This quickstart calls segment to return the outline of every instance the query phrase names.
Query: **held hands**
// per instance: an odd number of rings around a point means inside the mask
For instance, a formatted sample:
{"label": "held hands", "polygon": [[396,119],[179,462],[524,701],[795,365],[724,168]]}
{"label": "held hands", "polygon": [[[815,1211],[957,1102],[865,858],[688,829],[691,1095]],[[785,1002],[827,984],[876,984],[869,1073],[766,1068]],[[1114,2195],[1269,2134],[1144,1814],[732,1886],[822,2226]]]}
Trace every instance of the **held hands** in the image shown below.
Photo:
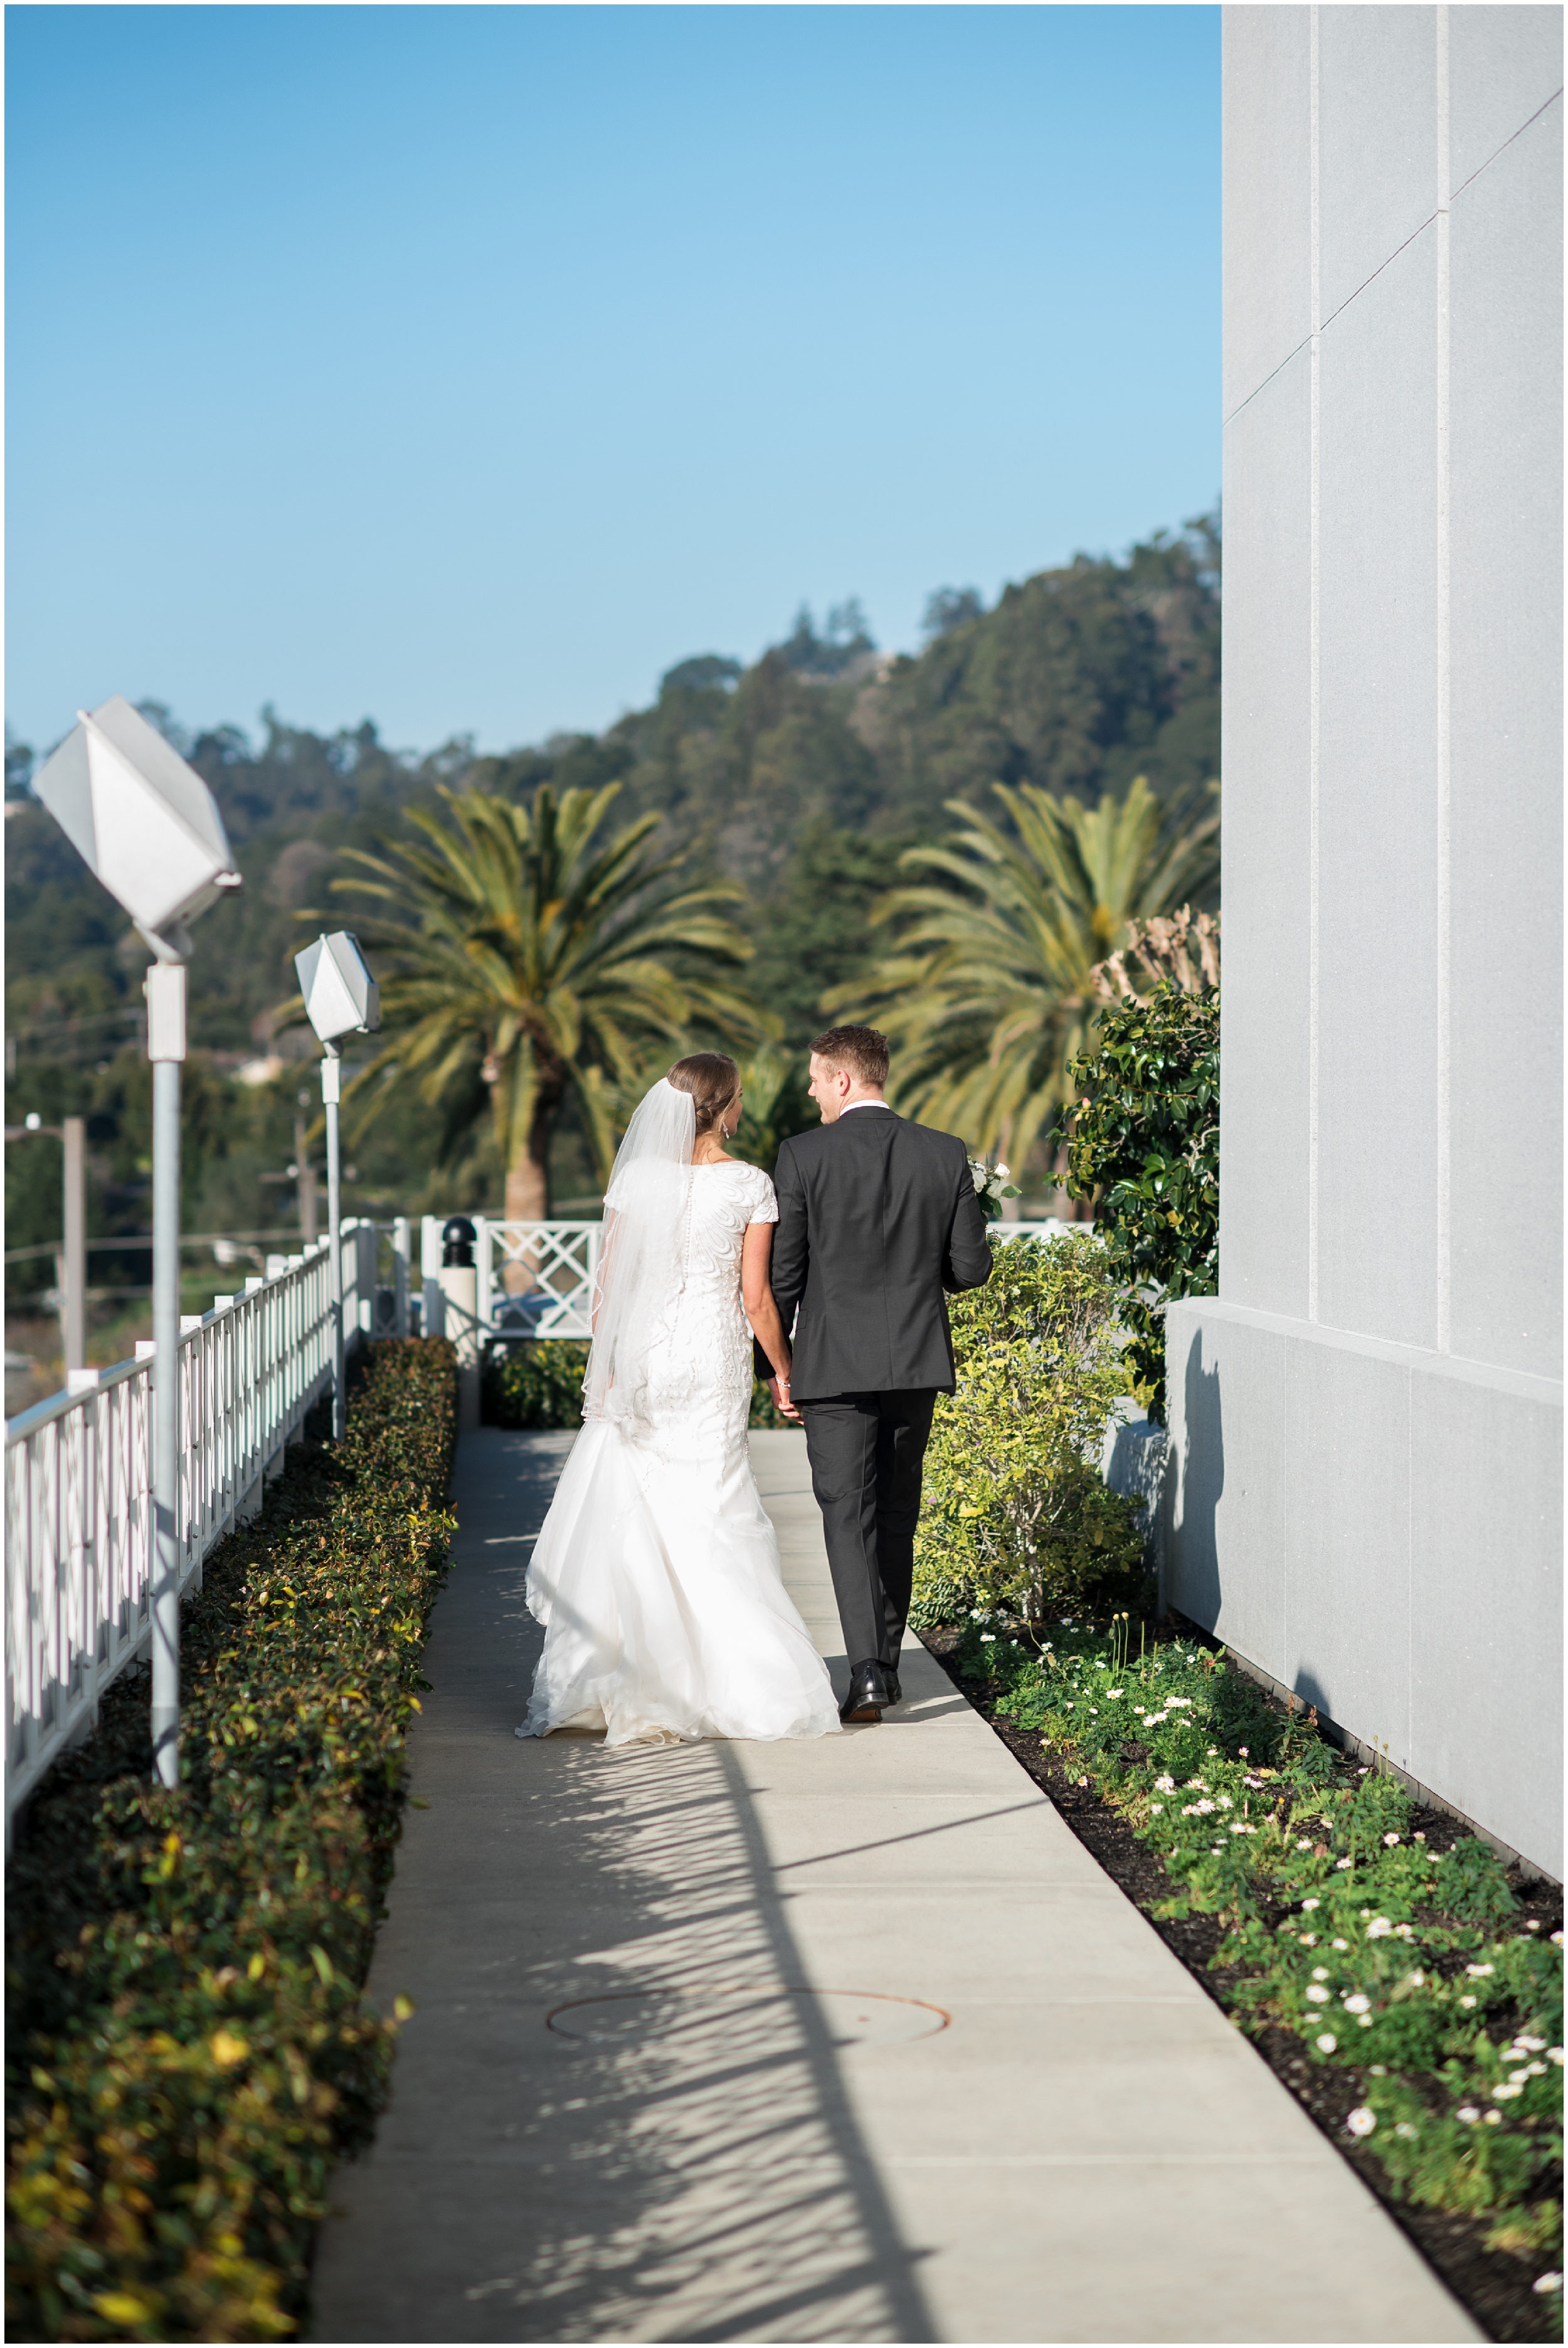
{"label": "held hands", "polygon": [[775,1406],[785,1418],[800,1425],[804,1425],[801,1414],[792,1402],[790,1393],[789,1373],[776,1375],[768,1380],[767,1386]]}

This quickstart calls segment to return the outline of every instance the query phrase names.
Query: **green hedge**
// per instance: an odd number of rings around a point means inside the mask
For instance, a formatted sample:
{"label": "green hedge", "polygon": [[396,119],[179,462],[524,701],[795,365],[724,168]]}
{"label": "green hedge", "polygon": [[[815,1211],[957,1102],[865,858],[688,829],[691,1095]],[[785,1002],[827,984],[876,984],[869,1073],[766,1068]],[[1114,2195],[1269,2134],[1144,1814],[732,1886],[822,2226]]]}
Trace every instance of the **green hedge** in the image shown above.
{"label": "green hedge", "polygon": [[[482,1416],[487,1423],[513,1429],[575,1429],[581,1422],[581,1386],[589,1348],[585,1342],[546,1338],[487,1350],[482,1381]],[[748,1423],[753,1428],[779,1428],[791,1425],[778,1413],[765,1386],[755,1380]]]}
{"label": "green hedge", "polygon": [[504,1427],[528,1429],[575,1429],[581,1422],[581,1387],[589,1349],[588,1343],[553,1338],[487,1348],[482,1376],[482,1416],[486,1422]]}
{"label": "green hedge", "polygon": [[950,1310],[957,1391],[938,1398],[925,1466],[923,1507],[916,1539],[913,1624],[917,1628],[952,1618],[975,1602],[1010,1605],[1032,1621],[1051,1608],[1088,1601],[1119,1606],[1143,1585],[1144,1540],[1136,1503],[1106,1488],[1098,1468],[1103,1436],[1126,1384],[1116,1327],[1118,1302],[1104,1249],[1091,1232],[999,1243],[989,1282],[954,1299]]}
{"label": "green hedge", "polygon": [[369,2141],[399,2017],[379,2018],[361,2000],[405,1797],[404,1735],[417,1706],[425,1620],[441,1582],[451,1521],[444,1508],[456,1423],[455,1355],[440,1342],[373,1345],[352,1398],[345,1442],[333,1451],[315,1413],[261,1516],[215,1551],[183,1616],[183,1784],[172,1791],[151,1784],[145,1672],[110,1690],[98,1732],[40,1787],[8,1875],[9,2337],[15,2340],[251,2341],[293,2333],[303,2311],[308,2257],[332,2163]]}
{"label": "green hedge", "polygon": [[1111,1273],[1122,1289],[1122,1313],[1129,1332],[1126,1357],[1137,1394],[1159,1420],[1164,1419],[1164,1312],[1169,1300],[1217,1290],[1220,1009],[1217,991],[1194,996],[1167,979],[1146,1002],[1126,998],[1101,1014],[1091,1051],[1072,1062],[1068,1072],[1076,1095],[1050,1138],[1068,1144],[1069,1191],[1074,1198],[1095,1200],[1096,1228],[1106,1246]]}

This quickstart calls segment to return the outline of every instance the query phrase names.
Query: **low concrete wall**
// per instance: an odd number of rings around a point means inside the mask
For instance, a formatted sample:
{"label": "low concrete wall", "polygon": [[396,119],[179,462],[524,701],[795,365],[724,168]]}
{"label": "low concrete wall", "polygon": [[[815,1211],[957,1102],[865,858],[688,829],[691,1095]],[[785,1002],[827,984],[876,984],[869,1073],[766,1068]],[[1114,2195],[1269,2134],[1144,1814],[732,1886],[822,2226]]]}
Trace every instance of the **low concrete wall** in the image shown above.
{"label": "low concrete wall", "polygon": [[1153,1571],[1163,1575],[1165,1547],[1164,1474],[1167,1447],[1167,1431],[1157,1423],[1139,1415],[1136,1402],[1127,1397],[1106,1431],[1101,1458],[1101,1474],[1110,1489],[1138,1501],[1143,1509],[1147,1565]]}
{"label": "low concrete wall", "polygon": [[1172,1305],[1167,1317],[1168,1449],[1166,1600],[1478,1825],[1555,1878],[1562,1878],[1562,1396],[1555,1382],[1204,1298]]}

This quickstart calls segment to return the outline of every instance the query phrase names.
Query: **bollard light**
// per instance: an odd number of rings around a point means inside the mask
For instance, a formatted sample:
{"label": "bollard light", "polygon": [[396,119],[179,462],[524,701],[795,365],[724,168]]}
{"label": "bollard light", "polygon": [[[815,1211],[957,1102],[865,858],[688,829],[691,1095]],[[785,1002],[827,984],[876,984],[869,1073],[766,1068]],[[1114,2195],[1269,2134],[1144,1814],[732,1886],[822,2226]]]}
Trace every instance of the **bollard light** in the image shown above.
{"label": "bollard light", "polygon": [[353,932],[324,933],[295,956],[295,966],[307,1016],[323,1045],[322,1083],[327,1141],[329,1268],[333,1370],[333,1438],[342,1441],[346,1429],[341,1222],[341,1171],[339,1115],[341,1067],[338,1039],[349,1033],[373,1033],[380,1028],[379,989]]}
{"label": "bollard light", "polygon": [[152,1579],[152,1736],[156,1774],[166,1787],[179,1783],[179,1407],[180,1071],[186,1050],[186,963],[192,950],[187,924],[224,892],[240,889],[220,814],[205,781],[122,695],[87,712],[46,761],[31,786],[97,878],[127,911],[157,958],[147,974],[148,1050],[153,1067],[154,1570]]}

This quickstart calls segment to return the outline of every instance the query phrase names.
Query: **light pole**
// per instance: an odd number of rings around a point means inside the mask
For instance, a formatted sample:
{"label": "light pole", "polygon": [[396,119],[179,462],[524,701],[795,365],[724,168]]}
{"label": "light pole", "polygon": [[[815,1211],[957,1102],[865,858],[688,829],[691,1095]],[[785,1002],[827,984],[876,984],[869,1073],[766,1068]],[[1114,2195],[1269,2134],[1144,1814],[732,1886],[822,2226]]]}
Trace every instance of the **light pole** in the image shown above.
{"label": "light pole", "polygon": [[[341,1062],[338,1039],[352,1033],[374,1033],[380,1025],[378,988],[354,933],[343,932],[323,935],[295,956],[295,965],[307,1016],[323,1045],[322,1083],[326,1130],[330,1291],[333,1363],[333,1440],[342,1441],[346,1428],[341,1228],[341,1168],[339,1118]],[[303,1179],[302,1137],[298,1161]]]}
{"label": "light pole", "polygon": [[148,1050],[153,1071],[153,1386],[154,1421],[151,1729],[156,1776],[166,1787],[179,1784],[179,1405],[180,1069],[186,1052],[186,968],[192,947],[186,924],[227,891],[241,887],[219,811],[204,781],[124,697],[116,695],[79,719],[31,786],[97,877],[128,913],[156,958],[143,983],[148,1006]]}

